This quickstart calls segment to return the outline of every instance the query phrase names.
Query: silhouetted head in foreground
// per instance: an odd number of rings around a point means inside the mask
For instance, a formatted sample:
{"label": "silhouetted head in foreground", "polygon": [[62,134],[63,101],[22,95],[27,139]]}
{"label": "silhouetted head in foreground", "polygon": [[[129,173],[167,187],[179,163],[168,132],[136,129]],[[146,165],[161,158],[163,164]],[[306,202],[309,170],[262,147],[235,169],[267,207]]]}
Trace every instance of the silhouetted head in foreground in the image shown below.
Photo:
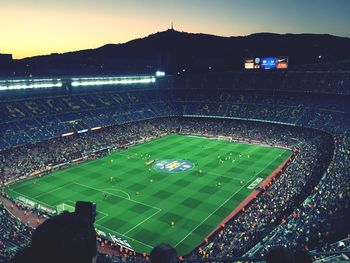
{"label": "silhouetted head in foreground", "polygon": [[292,252],[288,249],[282,246],[275,246],[277,247],[272,247],[269,251],[266,256],[266,263],[292,263],[294,262],[294,258]]}
{"label": "silhouetted head in foreground", "polygon": [[162,244],[160,245],[159,245],[154,248],[153,249],[150,254],[150,259],[152,263],[168,263],[174,260],[176,260],[176,249],[171,246],[167,244]]}
{"label": "silhouetted head in foreground", "polygon": [[282,246],[271,247],[270,249],[266,256],[266,263],[311,263],[312,259],[308,252],[304,250],[301,250],[294,252],[287,248]]}
{"label": "silhouetted head in foreground", "polygon": [[298,263],[312,263],[312,259],[308,252],[309,251],[303,250],[299,250],[301,251],[296,251],[294,255],[295,258],[295,262]]}
{"label": "silhouetted head in foreground", "polygon": [[95,262],[97,253],[96,233],[92,221],[79,213],[71,213],[65,212],[47,220],[39,226],[33,233],[30,247],[24,249],[17,254],[13,261],[15,263],[27,262],[46,263],[56,263],[60,262],[73,263],[88,263]]}

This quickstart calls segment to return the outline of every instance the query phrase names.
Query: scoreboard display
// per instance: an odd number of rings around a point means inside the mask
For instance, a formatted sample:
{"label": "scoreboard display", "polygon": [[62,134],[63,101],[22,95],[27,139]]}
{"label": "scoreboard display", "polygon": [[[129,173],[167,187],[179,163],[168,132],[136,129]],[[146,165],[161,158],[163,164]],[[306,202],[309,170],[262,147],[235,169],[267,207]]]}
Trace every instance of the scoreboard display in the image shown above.
{"label": "scoreboard display", "polygon": [[288,68],[288,57],[277,57],[277,63],[276,68],[279,69],[284,69]]}
{"label": "scoreboard display", "polygon": [[262,69],[271,69],[276,68],[276,66],[277,58],[275,57],[269,57],[265,58],[262,58],[261,61],[260,65]]}
{"label": "scoreboard display", "polygon": [[245,59],[244,64],[245,69],[284,69],[288,68],[288,57],[282,56],[280,57],[263,57],[249,58]]}

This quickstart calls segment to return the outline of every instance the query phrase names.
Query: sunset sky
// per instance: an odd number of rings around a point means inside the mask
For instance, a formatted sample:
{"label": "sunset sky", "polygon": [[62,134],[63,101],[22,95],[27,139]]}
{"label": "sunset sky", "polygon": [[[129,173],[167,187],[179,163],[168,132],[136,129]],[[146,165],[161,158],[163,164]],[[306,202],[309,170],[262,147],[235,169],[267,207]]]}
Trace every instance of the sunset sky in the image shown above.
{"label": "sunset sky", "polygon": [[293,33],[326,33],[341,36],[350,37],[350,0],[93,0],[0,0],[0,53],[10,53],[17,58],[98,47],[108,43],[122,43],[132,39],[142,37],[169,28],[172,20],[176,30],[190,32],[198,32],[226,36],[246,35],[258,32]]}

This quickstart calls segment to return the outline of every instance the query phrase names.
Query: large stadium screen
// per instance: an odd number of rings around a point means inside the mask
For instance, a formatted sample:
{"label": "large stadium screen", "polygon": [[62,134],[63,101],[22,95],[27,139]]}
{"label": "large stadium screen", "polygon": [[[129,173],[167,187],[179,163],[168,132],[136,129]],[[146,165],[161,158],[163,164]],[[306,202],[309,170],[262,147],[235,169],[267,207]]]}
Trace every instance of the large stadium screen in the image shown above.
{"label": "large stadium screen", "polygon": [[258,57],[252,58],[248,58],[244,60],[244,68],[247,69],[284,69],[288,68],[288,57],[284,56],[282,57],[264,57],[262,58]]}
{"label": "large stadium screen", "polygon": [[277,57],[277,63],[276,68],[279,69],[284,69],[288,68],[288,57]]}
{"label": "large stadium screen", "polygon": [[252,58],[248,58],[250,59],[245,59],[245,61],[244,65],[245,69],[253,69],[254,67],[254,59]]}
{"label": "large stadium screen", "polygon": [[277,58],[275,57],[269,57],[265,58],[261,58],[261,64],[260,62],[261,68],[266,69],[272,69],[276,68],[276,66]]}

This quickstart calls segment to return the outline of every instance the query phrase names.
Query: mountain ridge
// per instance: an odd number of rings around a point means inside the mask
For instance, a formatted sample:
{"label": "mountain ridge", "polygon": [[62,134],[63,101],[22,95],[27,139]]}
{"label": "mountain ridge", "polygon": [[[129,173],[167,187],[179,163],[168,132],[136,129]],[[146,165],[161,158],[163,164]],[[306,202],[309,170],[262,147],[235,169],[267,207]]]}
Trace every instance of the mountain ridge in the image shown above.
{"label": "mountain ridge", "polygon": [[217,71],[237,69],[243,69],[243,59],[249,57],[288,56],[292,66],[345,59],[350,59],[350,50],[346,47],[350,46],[350,38],[334,36],[327,34],[314,34],[310,33],[298,34],[287,33],[283,34],[264,32],[251,34],[246,36],[218,36],[209,34],[181,32],[169,29],[140,38],[117,44],[109,43],[94,49],[88,49],[30,57],[16,60],[8,67],[7,72],[14,72],[18,75],[96,74],[114,74],[154,72],[159,69],[171,73],[176,73],[184,68],[189,72],[201,72],[210,68]]}

